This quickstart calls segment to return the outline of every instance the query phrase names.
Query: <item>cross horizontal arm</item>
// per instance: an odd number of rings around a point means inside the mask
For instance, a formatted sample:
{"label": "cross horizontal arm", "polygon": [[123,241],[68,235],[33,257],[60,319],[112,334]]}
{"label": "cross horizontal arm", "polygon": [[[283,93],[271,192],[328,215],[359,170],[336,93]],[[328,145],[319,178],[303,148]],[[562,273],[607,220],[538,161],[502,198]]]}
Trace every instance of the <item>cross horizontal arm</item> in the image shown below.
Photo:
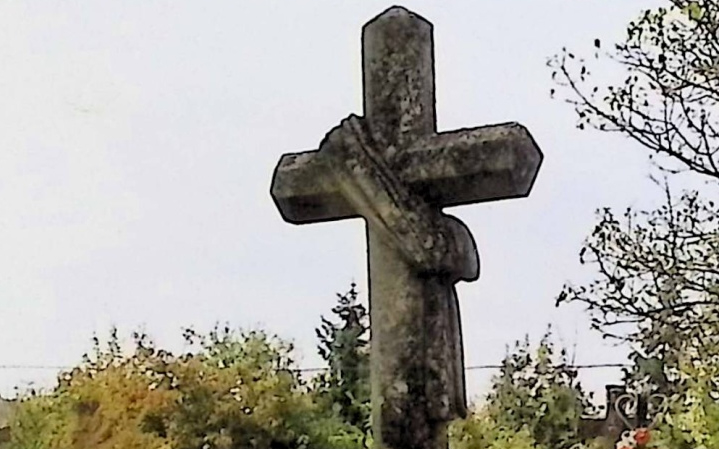
{"label": "cross horizontal arm", "polygon": [[[398,176],[412,193],[419,194],[427,200],[441,207],[528,196],[542,160],[542,153],[526,128],[516,123],[508,123],[442,133],[421,138],[410,148],[402,152],[401,160],[393,161],[392,165],[398,172]],[[285,220],[295,224],[327,221],[357,217],[358,213],[342,194],[338,186],[326,181],[327,173],[315,150],[283,156],[275,170],[271,190],[273,198]]]}

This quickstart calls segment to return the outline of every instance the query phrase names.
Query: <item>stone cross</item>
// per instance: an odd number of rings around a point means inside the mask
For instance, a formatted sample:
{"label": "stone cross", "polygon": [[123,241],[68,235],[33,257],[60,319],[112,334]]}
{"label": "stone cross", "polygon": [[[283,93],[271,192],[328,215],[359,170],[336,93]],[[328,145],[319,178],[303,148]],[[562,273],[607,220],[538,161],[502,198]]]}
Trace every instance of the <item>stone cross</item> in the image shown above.
{"label": "stone cross", "polygon": [[371,329],[371,391],[373,436],[378,449],[446,449],[446,423],[467,414],[462,341],[455,283],[479,278],[479,261],[474,240],[463,222],[442,212],[443,207],[528,196],[543,157],[528,131],[519,124],[512,123],[437,133],[436,129],[433,28],[427,20],[401,7],[392,7],[364,25],[362,36],[364,116],[351,115],[325,137],[318,150],[283,155],[275,171],[270,192],[284,220],[294,225],[360,217],[365,219],[368,244],[369,294]]}

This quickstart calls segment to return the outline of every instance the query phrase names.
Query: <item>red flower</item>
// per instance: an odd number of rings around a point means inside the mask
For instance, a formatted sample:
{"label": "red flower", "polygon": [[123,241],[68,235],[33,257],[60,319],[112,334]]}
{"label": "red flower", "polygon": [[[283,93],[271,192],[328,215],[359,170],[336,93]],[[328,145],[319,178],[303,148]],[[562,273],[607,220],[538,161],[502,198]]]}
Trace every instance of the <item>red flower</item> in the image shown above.
{"label": "red flower", "polygon": [[638,445],[643,446],[647,444],[650,440],[651,439],[651,435],[648,429],[644,428],[640,428],[635,431],[635,433],[634,438]]}

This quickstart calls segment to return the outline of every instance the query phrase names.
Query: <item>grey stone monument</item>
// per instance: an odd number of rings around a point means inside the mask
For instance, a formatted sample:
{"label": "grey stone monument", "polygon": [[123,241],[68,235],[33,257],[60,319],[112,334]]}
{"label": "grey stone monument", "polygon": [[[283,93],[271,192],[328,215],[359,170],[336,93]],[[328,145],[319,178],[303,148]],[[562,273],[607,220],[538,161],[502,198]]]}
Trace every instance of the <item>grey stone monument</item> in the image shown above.
{"label": "grey stone monument", "polygon": [[378,449],[445,449],[447,422],[467,414],[461,329],[455,282],[477,280],[479,273],[479,261],[474,240],[463,222],[442,212],[443,207],[528,196],[543,157],[528,131],[519,124],[512,123],[437,133],[436,125],[432,23],[401,7],[392,7],[364,25],[362,36],[364,116],[351,115],[326,135],[318,150],[283,155],[275,171],[270,192],[283,218],[294,225],[360,217],[365,219],[368,244],[369,294],[371,327],[371,389],[373,435]]}

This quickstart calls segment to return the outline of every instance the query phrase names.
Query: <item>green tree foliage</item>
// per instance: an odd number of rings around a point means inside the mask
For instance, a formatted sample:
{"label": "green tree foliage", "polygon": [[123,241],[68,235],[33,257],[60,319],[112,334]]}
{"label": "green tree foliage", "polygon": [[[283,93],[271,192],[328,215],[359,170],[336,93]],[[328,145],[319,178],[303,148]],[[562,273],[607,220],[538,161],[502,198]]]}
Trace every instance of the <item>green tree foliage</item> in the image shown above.
{"label": "green tree foliage", "polygon": [[581,416],[594,411],[589,398],[577,380],[577,373],[568,367],[566,352],[562,349],[558,354],[551,340],[551,334],[548,330],[534,353],[531,349],[528,339],[516,343],[513,351],[506,356],[499,375],[494,377],[487,402],[479,412],[465,421],[456,424],[452,432],[455,447],[471,449],[510,447],[526,447],[569,448],[580,442],[578,432]]}
{"label": "green tree foliage", "polygon": [[657,439],[659,446],[675,449],[719,448],[719,389],[717,384],[719,380],[719,357],[715,357],[702,363],[698,363],[690,357],[681,357],[679,363],[680,369],[677,377],[679,382],[685,386],[680,393],[676,394],[665,417],[660,423]]}
{"label": "green tree foliage", "polygon": [[370,431],[370,394],[369,371],[369,317],[365,307],[358,302],[358,294],[355,283],[345,295],[338,294],[338,303],[331,311],[339,320],[339,324],[322,317],[321,327],[315,330],[319,341],[319,353],[327,363],[329,369],[316,377],[316,389],[321,401],[338,414],[345,422],[369,435]]}
{"label": "green tree foliage", "polygon": [[607,86],[593,83],[590,69],[585,60],[566,50],[549,60],[549,64],[554,69],[553,76],[563,91],[569,94],[565,99],[574,106],[578,116],[578,127],[591,126],[602,131],[619,132],[633,139],[652,154],[660,156],[660,165],[672,173],[678,170],[689,170],[715,180],[719,179],[719,128],[717,124],[717,104],[719,100],[719,0],[667,0],[666,6],[645,11],[628,26],[625,40],[603,54],[600,39],[595,40],[595,60],[604,56],[619,64],[626,74],[625,81]]}
{"label": "green tree foliage", "polygon": [[486,410],[482,410],[477,413],[473,413],[468,418],[454,423],[449,429],[450,449],[545,449],[545,447],[537,444],[526,425],[518,430],[512,427],[500,425]]}
{"label": "green tree foliage", "polygon": [[580,252],[582,262],[596,267],[599,275],[591,284],[566,286],[557,302],[578,302],[588,307],[594,327],[605,335],[631,343],[635,365],[628,375],[633,384],[648,386],[670,396],[670,413],[666,417],[664,435],[672,435],[670,447],[717,447],[706,443],[716,434],[714,400],[719,393],[718,383],[701,381],[716,363],[718,351],[719,315],[719,211],[712,200],[719,175],[719,125],[717,118],[719,95],[719,0],[667,0],[664,6],[645,11],[629,24],[624,41],[612,46],[603,45],[599,39],[595,40],[594,63],[606,56],[625,72],[625,79],[617,83],[597,83],[586,60],[565,49],[549,61],[554,78],[577,114],[580,129],[588,126],[606,132],[618,132],[636,141],[669,177],[682,171],[697,175],[713,185],[700,192],[687,192],[675,198],[667,192],[666,205],[651,211],[629,209],[622,215],[607,209],[600,211],[598,224]]}
{"label": "green tree foliage", "polygon": [[628,210],[621,218],[608,209],[602,210],[598,224],[580,252],[581,263],[595,265],[600,275],[588,285],[567,285],[561,293],[558,302],[579,302],[586,306],[592,317],[592,326],[607,336],[630,342],[634,350],[633,357],[640,377],[647,377],[662,393],[669,393],[677,389],[680,356],[690,357],[697,362],[710,359],[719,343],[719,236],[719,223],[712,204],[704,201],[695,192],[685,194],[676,200],[667,195],[667,203],[657,210],[647,211]]}
{"label": "green tree foliage", "polygon": [[62,376],[58,387],[48,394],[24,397],[11,421],[10,449],[155,448],[159,449],[340,448],[356,447],[357,432],[329,414],[315,402],[307,387],[299,378],[290,356],[291,346],[262,332],[234,333],[227,329],[204,336],[188,331],[186,337],[196,350],[180,356],[155,348],[145,335],[136,335],[134,352],[124,355],[114,334],[106,349],[96,342],[94,355],[73,371]]}
{"label": "green tree foliage", "polygon": [[[300,379],[291,357],[292,346],[262,332],[235,333],[227,329],[216,329],[204,336],[188,329],[184,336],[191,350],[179,357],[156,347],[145,334],[135,334],[131,351],[122,350],[114,330],[105,346],[95,339],[93,351],[76,369],[62,375],[56,388],[44,395],[33,392],[22,399],[12,419],[10,449],[79,449],[100,448],[200,449],[299,448],[340,449],[371,447],[372,441],[369,430],[369,364],[368,317],[365,308],[358,303],[355,284],[332,309],[338,323],[324,318],[317,332],[320,352],[330,368],[307,385]],[[500,376],[496,376],[487,403],[467,419],[455,422],[450,431],[452,449],[564,448],[577,441],[576,432],[579,416],[590,407],[573,371],[567,369],[565,353],[556,354],[548,333],[533,354],[528,343],[518,344],[505,360]]]}

